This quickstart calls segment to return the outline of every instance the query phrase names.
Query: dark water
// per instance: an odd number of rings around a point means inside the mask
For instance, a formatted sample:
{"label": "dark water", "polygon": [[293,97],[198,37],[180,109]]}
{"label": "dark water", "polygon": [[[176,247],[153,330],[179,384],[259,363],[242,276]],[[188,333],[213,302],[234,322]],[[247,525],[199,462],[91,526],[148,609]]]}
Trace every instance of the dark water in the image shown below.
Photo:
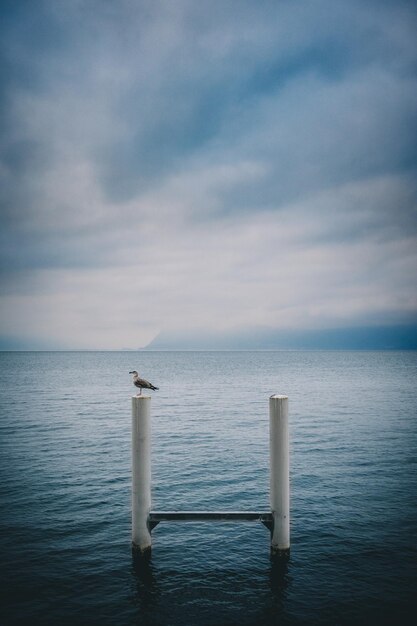
{"label": "dark water", "polygon": [[[1,397],[1,499],[2,607],[1,624],[199,625],[222,624],[411,624],[416,584],[417,520],[416,410],[417,352],[344,352],[126,353],[0,353]],[[162,523],[153,531],[154,549],[149,565],[132,562],[130,539],[130,397],[133,392],[128,371],[134,368],[161,388],[152,399],[153,439],[153,505],[156,510],[268,509],[268,396],[278,392],[290,396],[292,549],[289,563],[270,562],[268,531],[260,524]]]}

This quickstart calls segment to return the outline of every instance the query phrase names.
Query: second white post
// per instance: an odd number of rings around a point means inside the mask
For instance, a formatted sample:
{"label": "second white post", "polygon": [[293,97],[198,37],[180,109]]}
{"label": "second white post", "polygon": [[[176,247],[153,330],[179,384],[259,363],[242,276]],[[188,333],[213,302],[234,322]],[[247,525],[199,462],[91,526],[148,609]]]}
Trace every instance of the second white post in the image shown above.
{"label": "second white post", "polygon": [[284,395],[272,395],[269,400],[270,430],[270,502],[273,519],[273,529],[271,539],[271,549],[273,555],[287,555],[290,548],[290,514],[289,465],[289,440],[288,417],[288,397]]}
{"label": "second white post", "polygon": [[147,396],[133,396],[132,401],[132,545],[134,550],[138,550],[142,554],[149,553],[151,549],[151,536],[148,524],[148,518],[151,507],[151,427],[150,408],[151,398]]}

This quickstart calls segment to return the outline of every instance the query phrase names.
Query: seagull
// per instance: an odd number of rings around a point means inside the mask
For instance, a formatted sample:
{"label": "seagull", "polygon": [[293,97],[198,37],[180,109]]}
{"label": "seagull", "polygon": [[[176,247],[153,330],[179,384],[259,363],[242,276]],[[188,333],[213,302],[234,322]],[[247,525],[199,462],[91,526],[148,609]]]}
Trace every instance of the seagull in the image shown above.
{"label": "seagull", "polygon": [[133,384],[138,388],[140,388],[140,393],[136,396],[142,395],[142,389],[144,388],[153,390],[157,390],[160,388],[156,387],[146,380],[139,377],[138,372],[134,370],[134,371],[129,372],[129,374],[133,374]]}

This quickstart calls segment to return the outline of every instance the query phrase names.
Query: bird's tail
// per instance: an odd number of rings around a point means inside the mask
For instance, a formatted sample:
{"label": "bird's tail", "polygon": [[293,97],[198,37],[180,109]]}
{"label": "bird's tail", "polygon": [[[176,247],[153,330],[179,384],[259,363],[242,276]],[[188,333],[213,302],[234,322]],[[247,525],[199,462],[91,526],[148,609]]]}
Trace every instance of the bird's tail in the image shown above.
{"label": "bird's tail", "polygon": [[153,385],[151,385],[150,388],[152,390],[159,390],[159,388]]}

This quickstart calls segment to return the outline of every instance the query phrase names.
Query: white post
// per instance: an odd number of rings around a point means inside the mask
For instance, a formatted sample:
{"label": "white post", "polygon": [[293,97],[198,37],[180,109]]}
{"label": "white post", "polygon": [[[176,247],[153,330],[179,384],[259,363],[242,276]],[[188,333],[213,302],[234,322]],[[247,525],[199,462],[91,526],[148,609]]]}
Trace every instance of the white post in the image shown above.
{"label": "white post", "polygon": [[273,529],[271,537],[271,554],[282,555],[288,554],[290,547],[290,519],[289,496],[289,442],[288,419],[288,397],[284,395],[272,395],[269,400],[270,426],[270,501],[273,518]]}
{"label": "white post", "polygon": [[141,553],[149,553],[151,549],[151,536],[148,524],[148,517],[151,507],[151,428],[150,409],[151,397],[142,395],[132,397],[132,542],[133,548]]}

